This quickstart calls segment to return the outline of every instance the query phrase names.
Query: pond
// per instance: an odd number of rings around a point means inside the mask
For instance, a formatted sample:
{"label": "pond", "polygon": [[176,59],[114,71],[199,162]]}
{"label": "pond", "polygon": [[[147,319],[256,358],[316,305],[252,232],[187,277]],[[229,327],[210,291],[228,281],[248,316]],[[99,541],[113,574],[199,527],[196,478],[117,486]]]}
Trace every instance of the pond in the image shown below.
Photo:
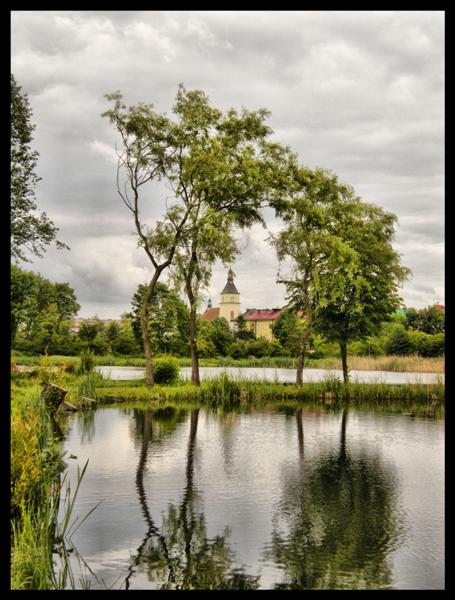
{"label": "pond", "polygon": [[74,507],[73,517],[79,521],[101,500],[100,504],[72,536],[75,551],[70,556],[76,587],[120,589],[367,589],[444,589],[444,420],[359,409],[334,413],[303,405],[299,408],[269,405],[234,410],[201,408],[190,410],[167,408],[151,410],[113,406],[70,416],[65,446],[68,458],[68,474],[74,490],[77,469],[90,459]]}
{"label": "pond", "polygon": [[[249,378],[287,383],[296,383],[296,369],[274,368],[222,367],[200,367],[200,376],[201,380],[217,376],[225,372],[234,377],[241,378]],[[417,383],[436,383],[440,380],[444,382],[444,374],[436,373],[417,373],[403,372],[351,370],[350,375],[351,382],[360,382],[394,384]],[[145,369],[141,367],[96,366],[96,370],[105,376],[115,380],[140,379],[145,377]],[[341,370],[317,369],[304,369],[303,376],[304,382],[323,381],[328,378],[336,377],[342,381],[343,375]],[[191,367],[181,367],[181,375],[182,379],[191,379]]]}

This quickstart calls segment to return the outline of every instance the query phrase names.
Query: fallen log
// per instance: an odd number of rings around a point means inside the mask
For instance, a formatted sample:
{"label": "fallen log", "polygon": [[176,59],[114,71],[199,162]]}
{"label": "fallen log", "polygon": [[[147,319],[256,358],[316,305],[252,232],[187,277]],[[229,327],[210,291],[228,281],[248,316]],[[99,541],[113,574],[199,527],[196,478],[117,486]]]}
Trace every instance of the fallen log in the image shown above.
{"label": "fallen log", "polygon": [[55,412],[59,407],[64,400],[65,397],[68,392],[68,390],[54,384],[45,384],[42,392],[42,396],[46,406],[51,412]]}
{"label": "fallen log", "polygon": [[81,407],[87,407],[91,408],[97,405],[97,401],[91,398],[83,396],[81,396],[80,399]]}
{"label": "fallen log", "polygon": [[67,401],[63,401],[61,405],[61,409],[66,410],[64,411],[69,411],[73,412],[78,410],[79,409]]}

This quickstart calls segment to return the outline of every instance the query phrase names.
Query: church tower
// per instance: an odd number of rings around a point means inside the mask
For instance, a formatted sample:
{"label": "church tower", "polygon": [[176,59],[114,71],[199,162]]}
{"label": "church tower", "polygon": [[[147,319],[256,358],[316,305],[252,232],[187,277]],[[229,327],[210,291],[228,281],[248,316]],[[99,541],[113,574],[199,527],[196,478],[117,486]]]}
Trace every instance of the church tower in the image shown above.
{"label": "church tower", "polygon": [[226,285],[221,293],[219,317],[223,317],[227,320],[232,328],[234,325],[233,321],[240,315],[240,295],[233,282],[234,276],[233,270],[229,269],[227,281]]}

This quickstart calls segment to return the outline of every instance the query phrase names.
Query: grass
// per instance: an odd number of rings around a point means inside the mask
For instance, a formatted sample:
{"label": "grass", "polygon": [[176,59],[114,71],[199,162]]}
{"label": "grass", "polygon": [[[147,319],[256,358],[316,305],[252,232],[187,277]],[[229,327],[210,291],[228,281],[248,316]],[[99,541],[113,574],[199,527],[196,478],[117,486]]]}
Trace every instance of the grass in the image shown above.
{"label": "grass", "polygon": [[17,385],[12,385],[11,418],[11,522],[12,526],[11,549],[11,589],[49,589],[52,583],[52,533],[55,522],[52,499],[56,492],[55,483],[63,467],[62,457],[52,424],[41,397],[41,387],[35,383],[28,387]]}
{"label": "grass", "polygon": [[[16,375],[12,378],[11,393],[11,538],[11,571],[10,578],[11,590],[65,589],[68,580],[72,584],[66,551],[66,535],[70,522],[74,498],[85,470],[78,474],[78,480],[75,494],[63,510],[62,525],[58,525],[58,513],[61,488],[65,481],[65,476],[61,479],[61,474],[65,467],[59,439],[41,395],[41,385],[44,373],[39,370],[33,374]],[[56,549],[63,558],[61,570],[57,573],[52,559]],[[71,379],[68,375],[66,383]]]}
{"label": "grass", "polygon": [[200,388],[188,383],[171,386],[154,386],[150,389],[142,383],[110,382],[97,388],[97,399],[100,404],[106,403],[140,401],[155,404],[170,402],[197,402],[211,406],[227,406],[244,405],[257,402],[272,401],[277,402],[293,400],[307,402],[318,402],[326,407],[349,401],[355,404],[368,403],[390,405],[399,402],[405,406],[415,403],[426,406],[430,412],[438,410],[444,405],[444,384],[440,383],[430,385],[420,384],[395,385],[355,383],[345,386],[342,382],[333,379],[322,382],[307,383],[303,385],[276,383],[237,379],[224,375],[201,382]]}
{"label": "grass", "polygon": [[[445,357],[424,358],[417,355],[411,356],[349,356],[348,365],[351,370],[376,370],[402,372],[430,372],[443,373],[445,369]],[[259,367],[282,368],[295,368],[296,359],[289,357],[271,357],[239,359],[235,360],[228,357],[216,357],[212,358],[200,358],[200,367]],[[50,366],[77,367],[81,361],[78,357],[62,356],[57,355],[51,356],[26,356],[13,351],[12,359],[15,363],[27,366],[46,365]],[[145,367],[145,360],[143,356],[121,356],[105,355],[95,357],[96,365]],[[309,357],[306,361],[306,368],[341,369],[341,362],[339,357],[331,357],[316,359]],[[180,366],[191,367],[191,359],[183,357],[178,358]]]}

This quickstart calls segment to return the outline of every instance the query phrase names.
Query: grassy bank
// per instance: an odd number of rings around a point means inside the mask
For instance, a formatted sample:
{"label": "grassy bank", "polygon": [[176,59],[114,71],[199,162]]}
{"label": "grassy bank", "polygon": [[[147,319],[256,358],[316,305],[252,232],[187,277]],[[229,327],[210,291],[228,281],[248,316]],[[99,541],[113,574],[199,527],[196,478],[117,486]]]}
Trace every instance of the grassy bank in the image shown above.
{"label": "grassy bank", "polygon": [[52,554],[53,536],[56,520],[55,507],[59,492],[58,485],[59,474],[63,467],[59,444],[55,436],[52,423],[41,398],[41,387],[35,383],[31,385],[19,385],[12,385],[11,418],[11,520],[12,527],[11,548],[11,589],[51,589],[53,582]]}
{"label": "grassy bank", "polygon": [[[61,430],[51,416],[42,398],[42,383],[52,378],[60,383],[70,384],[73,399],[83,388],[83,378],[39,369],[33,373],[13,374],[11,384],[11,439],[10,454],[11,476],[11,564],[10,587],[15,590],[67,589],[68,581],[73,588],[72,574],[69,565],[66,534],[71,525],[72,508],[79,485],[86,467],[78,477],[76,491],[72,492],[66,478],[64,457],[61,441]],[[59,556],[60,568],[55,566],[56,552]],[[63,506],[61,506],[61,494],[62,488],[64,493]],[[58,518],[60,506],[61,523]]]}
{"label": "grassy bank", "polygon": [[275,383],[233,379],[225,375],[213,379],[203,381],[199,387],[186,383],[172,386],[156,386],[149,388],[142,383],[114,381],[104,382],[96,388],[96,397],[99,404],[138,401],[156,404],[171,402],[196,402],[211,406],[233,406],[268,401],[279,402],[283,401],[316,402],[325,406],[333,406],[347,402],[360,405],[366,402],[386,406],[391,406],[398,402],[405,407],[416,403],[427,408],[430,413],[439,410],[444,404],[444,387],[442,383],[429,385],[421,384],[395,385],[354,383],[346,386],[337,380],[309,383],[299,386],[292,384]]}
{"label": "grassy bank", "polygon": [[[423,372],[442,373],[446,370],[444,357],[426,358],[415,355],[411,356],[349,356],[348,362],[350,370],[373,370],[403,372]],[[228,357],[219,357],[215,358],[201,358],[200,367],[259,367],[282,368],[295,368],[295,358],[287,357],[271,357],[240,359],[236,360]],[[17,364],[28,366],[44,365],[55,366],[79,365],[79,358],[72,356],[27,356],[13,351],[12,360]],[[139,357],[105,355],[95,357],[96,365],[145,367],[145,358]],[[341,369],[341,361],[337,356],[318,359],[307,358],[306,368]],[[180,366],[191,366],[190,358],[178,358]]]}

